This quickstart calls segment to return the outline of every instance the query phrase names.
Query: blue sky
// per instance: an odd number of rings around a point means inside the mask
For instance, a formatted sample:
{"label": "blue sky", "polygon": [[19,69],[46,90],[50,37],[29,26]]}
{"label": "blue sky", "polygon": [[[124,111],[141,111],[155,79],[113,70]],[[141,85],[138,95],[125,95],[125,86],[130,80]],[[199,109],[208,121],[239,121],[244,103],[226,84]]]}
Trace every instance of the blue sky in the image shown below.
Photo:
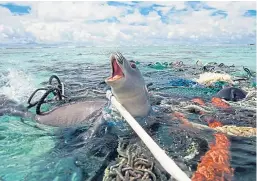
{"label": "blue sky", "polygon": [[199,1],[179,2],[140,2],[134,1],[126,2],[108,1],[106,2],[11,2],[0,2],[0,43],[5,44],[60,44],[64,43],[75,44],[100,45],[158,45],[181,44],[208,44],[212,43],[217,44],[242,44],[255,43],[256,39],[256,2],[203,2]]}
{"label": "blue sky", "polygon": [[6,8],[14,15],[19,15],[28,14],[30,12],[31,8],[32,7],[28,6],[17,5],[14,3],[2,3],[4,4],[0,4],[0,6]]}

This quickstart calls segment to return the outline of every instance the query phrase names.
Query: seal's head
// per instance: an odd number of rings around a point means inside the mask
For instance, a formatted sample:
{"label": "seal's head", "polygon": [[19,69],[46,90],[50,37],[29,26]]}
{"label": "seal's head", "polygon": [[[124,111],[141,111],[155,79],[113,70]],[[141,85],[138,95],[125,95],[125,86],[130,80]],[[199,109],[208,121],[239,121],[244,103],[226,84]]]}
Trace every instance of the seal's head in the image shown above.
{"label": "seal's head", "polygon": [[142,117],[146,116],[149,112],[151,107],[149,101],[148,94],[143,77],[142,77],[141,73],[137,67],[134,62],[126,60],[121,53],[117,52],[112,54],[110,58],[111,65],[112,69],[112,76],[106,79],[106,83],[111,86],[112,92],[118,101],[129,111],[132,116],[138,117]]}

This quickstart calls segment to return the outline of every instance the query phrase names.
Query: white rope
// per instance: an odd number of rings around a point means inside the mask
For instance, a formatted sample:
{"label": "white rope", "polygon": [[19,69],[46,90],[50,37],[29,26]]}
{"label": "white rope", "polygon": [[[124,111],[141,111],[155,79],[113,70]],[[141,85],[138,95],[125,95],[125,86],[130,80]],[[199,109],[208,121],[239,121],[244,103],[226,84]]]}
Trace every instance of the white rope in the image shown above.
{"label": "white rope", "polygon": [[244,99],[244,101],[254,99],[252,98],[256,98],[256,91],[252,91],[248,92],[248,93]]}
{"label": "white rope", "polygon": [[200,106],[196,105],[188,105],[183,108],[186,109],[190,111],[199,111],[200,112],[201,111],[207,113],[211,113],[214,111],[208,110]]}
{"label": "white rope", "polygon": [[189,181],[191,180],[176,164],[165,152],[165,151],[160,148],[155,142],[145,131],[138,123],[130,114],[116,99],[112,94],[110,90],[106,91],[106,96],[111,102],[118,110],[123,117],[124,117],[127,122],[137,134],[140,138],[145,144],[151,152],[156,159],[169,174],[177,180],[180,181]]}

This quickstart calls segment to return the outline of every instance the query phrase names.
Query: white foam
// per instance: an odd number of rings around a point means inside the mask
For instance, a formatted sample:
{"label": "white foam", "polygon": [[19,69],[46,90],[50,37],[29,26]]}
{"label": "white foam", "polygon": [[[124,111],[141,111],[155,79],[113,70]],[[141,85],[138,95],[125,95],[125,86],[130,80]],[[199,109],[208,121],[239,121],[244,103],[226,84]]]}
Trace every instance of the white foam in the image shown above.
{"label": "white foam", "polygon": [[[35,81],[33,81],[32,76],[28,75],[22,71],[19,70],[9,69],[7,75],[0,75],[1,80],[0,81],[3,82],[2,87],[0,87],[0,94],[4,94],[5,95],[10,99],[14,100],[20,103],[26,103],[29,97],[37,87],[36,88]],[[39,94],[37,97],[40,96]]]}

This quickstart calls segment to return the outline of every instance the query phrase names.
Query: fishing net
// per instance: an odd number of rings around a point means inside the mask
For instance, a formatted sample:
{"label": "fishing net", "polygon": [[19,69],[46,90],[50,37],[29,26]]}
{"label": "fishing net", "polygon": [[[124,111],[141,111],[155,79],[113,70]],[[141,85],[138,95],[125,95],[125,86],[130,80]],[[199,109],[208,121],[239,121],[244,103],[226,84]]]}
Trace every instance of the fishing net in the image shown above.
{"label": "fishing net", "polygon": [[[219,179],[230,180],[234,179],[239,180],[241,179],[235,176],[242,175],[246,176],[249,172],[254,177],[254,173],[251,170],[255,168],[254,163],[256,163],[255,157],[256,153],[254,148],[256,133],[256,78],[254,78],[255,72],[244,68],[242,70],[238,67],[221,64],[212,63],[204,65],[199,65],[189,66],[181,63],[172,65],[162,64],[157,64],[145,65],[142,69],[147,82],[153,83],[149,87],[152,105],[155,105],[160,112],[171,115],[171,119],[164,118],[162,117],[160,122],[165,122],[154,129],[156,134],[152,135],[156,142],[178,163],[182,160],[196,174],[191,179],[198,180],[212,180]],[[215,98],[215,94],[223,88],[232,85],[235,87],[241,88],[248,93],[245,99],[237,102],[226,101],[219,98]],[[240,166],[239,161],[244,156],[237,156],[245,153],[241,150],[234,150],[236,143],[233,137],[237,137],[243,140],[251,139],[247,146],[252,152],[245,156],[244,166],[249,165],[250,172]],[[226,74],[231,75],[229,79],[216,78],[217,80],[205,85],[195,82],[203,72],[209,72],[216,73],[220,75]],[[108,170],[111,174],[113,179],[118,178],[125,178],[126,173],[122,171],[120,177],[114,169],[118,169],[121,164]],[[224,159],[223,163],[217,163],[216,159]],[[176,116],[176,112],[180,112],[183,116]],[[180,120],[181,125],[175,121]],[[229,151],[233,148],[233,154]],[[121,170],[127,167],[121,166]],[[206,159],[201,159],[204,155]],[[193,173],[188,173],[189,177]],[[116,162],[121,162],[122,159]],[[210,175],[205,175],[210,172]],[[202,178],[199,177],[202,173]]]}
{"label": "fishing net", "polygon": [[[156,62],[150,65],[136,62],[149,86],[150,97],[154,111],[161,113],[152,115],[139,122],[144,126],[147,122],[152,120],[159,123],[152,126],[148,132],[158,144],[179,166],[190,177],[195,174],[194,178],[200,179],[200,174],[211,173],[208,177],[209,181],[216,178],[231,180],[231,166],[234,170],[233,174],[237,181],[241,176],[245,178],[251,171],[251,177],[247,180],[253,180],[256,166],[255,156],[256,136],[256,83],[255,72],[236,67],[214,63],[189,65],[179,62],[174,62],[173,64]],[[102,127],[97,136],[89,141],[83,140],[83,133],[87,132],[87,127],[72,128],[65,130],[56,130],[48,132],[43,130],[39,131],[35,126],[28,129],[23,124],[24,132],[31,134],[44,134],[37,139],[27,138],[27,141],[31,143],[29,148],[24,149],[24,152],[33,149],[32,155],[43,146],[38,142],[45,143],[45,154],[39,155],[25,161],[31,168],[27,173],[19,166],[17,170],[10,167],[9,171],[18,173],[28,180],[107,180],[172,180],[141,141],[131,139],[135,136],[131,129],[120,115],[116,113],[111,116],[106,113],[107,124]],[[84,96],[85,99],[93,99],[97,97],[104,97],[105,90],[109,88],[106,84],[102,83],[102,78],[98,77],[89,82],[85,77],[76,76],[91,73],[94,67],[76,72],[68,67],[64,81],[69,82],[65,88],[66,96],[77,95],[74,101],[79,100]],[[201,74],[207,72],[226,74],[231,75],[235,87],[241,88],[248,92],[246,98],[237,102],[226,101],[213,98],[218,91],[232,83],[218,80],[207,85],[201,84],[196,81]],[[21,136],[14,132],[23,126],[13,124],[10,128],[9,121],[7,127],[1,127],[0,139],[7,147],[1,146],[2,153],[1,157],[5,166],[10,159],[6,159],[8,150],[19,152],[19,148],[24,148],[25,142],[20,138],[25,138],[26,134]],[[131,136],[126,141],[118,139],[115,133]],[[217,159],[226,159],[222,164],[217,163],[215,172],[211,172]],[[45,111],[50,109],[47,104],[43,104],[41,110]],[[13,133],[7,139],[5,135],[6,129]],[[13,175],[7,175],[4,179],[11,180]],[[21,142],[16,147],[9,142]],[[31,108],[32,112],[36,112],[36,108]],[[219,150],[221,144],[225,147]],[[200,159],[206,154],[206,159]],[[58,102],[50,106],[57,106]],[[229,142],[224,145],[224,140]],[[117,127],[119,132],[113,128]],[[85,89],[85,82],[88,83]],[[224,173],[224,177],[219,173]],[[203,172],[199,171],[200,167]]]}
{"label": "fishing net", "polygon": [[[256,90],[253,86],[255,80],[250,78],[251,71],[246,71],[242,74],[236,74],[240,71],[234,66],[228,66],[214,63],[210,64],[189,66],[178,62],[173,64],[161,63],[157,62],[152,64],[145,65],[142,63],[137,63],[140,69],[142,68],[144,76],[147,82],[151,83],[148,88],[151,95],[151,100],[155,113],[160,112],[163,114],[154,114],[142,120],[138,120],[143,127],[147,121],[154,120],[160,123],[151,128],[152,132],[151,136],[172,159],[194,180],[208,180],[223,179],[231,180],[233,176],[240,173],[237,158],[234,154],[239,150],[230,153],[230,148],[233,148],[235,143],[231,140],[230,136],[240,137],[244,139],[251,138],[256,136]],[[72,153],[72,155],[77,155],[76,163],[83,172],[83,178],[90,180],[172,180],[172,179],[153,157],[144,144],[139,141],[123,140],[119,139],[119,144],[117,145],[114,137],[110,137],[106,136],[106,138],[99,137],[85,146],[83,142],[72,146],[66,147],[66,153]],[[133,138],[133,132],[117,111],[110,110],[106,109],[107,113],[106,122],[110,129],[109,133],[121,135],[119,136],[129,135]],[[246,98],[238,102],[225,101],[215,97],[215,94],[223,88],[232,84],[236,87],[242,88],[248,92]],[[196,81],[202,73],[209,73],[207,72],[216,73],[220,76],[217,80],[207,84],[202,84]],[[93,88],[87,92],[87,95],[98,96],[106,89],[106,85],[102,84],[100,86]],[[221,79],[224,74],[230,74],[232,79]],[[217,162],[217,159],[224,159],[222,163]],[[245,161],[245,166],[252,161]],[[99,91],[94,94],[92,90]],[[250,146],[256,142],[249,143]],[[72,151],[75,147],[77,151]],[[235,171],[230,170],[233,167]],[[111,113],[112,117],[108,117]],[[254,169],[251,165],[250,169]],[[166,114],[169,116],[162,116]]]}
{"label": "fishing net", "polygon": [[171,180],[170,177],[155,160],[154,158],[148,150],[141,141],[134,142],[130,142],[122,140],[120,140],[117,150],[118,156],[115,161],[109,164],[109,165],[105,170],[103,181],[122,180],[145,180],[154,181],[161,180],[166,181]]}
{"label": "fishing net", "polygon": [[[256,168],[256,152],[254,148],[256,144],[256,73],[244,67],[227,66],[223,64],[210,63],[205,65],[188,66],[183,64],[170,67],[166,67],[158,72],[164,76],[158,78],[159,82],[155,82],[158,86],[151,85],[149,89],[154,98],[151,98],[152,104],[162,107],[163,112],[171,114],[174,119],[170,121],[180,120],[184,127],[174,127],[174,122],[172,122],[172,127],[166,126],[159,127],[155,140],[158,140],[163,149],[167,151],[172,158],[181,158],[195,173],[193,180],[239,180],[244,177],[253,180],[256,174],[253,170]],[[233,85],[244,90],[249,94],[242,100],[237,102],[223,100],[219,98],[215,98],[215,94],[224,87]],[[204,72],[224,74],[228,74],[233,82],[220,79],[220,78],[210,84],[202,85],[195,81]],[[245,152],[241,149],[235,149],[240,143],[235,141],[236,136],[242,140],[251,139],[247,143]],[[215,163],[216,159],[221,159],[225,160],[222,164]],[[227,140],[227,146],[221,146],[224,150],[218,148]],[[203,159],[200,165],[199,159],[205,155],[206,162]],[[244,159],[244,163],[240,166],[240,159]],[[204,172],[201,178],[200,169]],[[211,125],[216,125],[216,127],[208,127]],[[252,175],[252,178],[248,177],[248,174]],[[213,144],[217,146],[208,147]],[[214,162],[209,162],[211,158]],[[212,172],[213,168],[216,171]]]}

